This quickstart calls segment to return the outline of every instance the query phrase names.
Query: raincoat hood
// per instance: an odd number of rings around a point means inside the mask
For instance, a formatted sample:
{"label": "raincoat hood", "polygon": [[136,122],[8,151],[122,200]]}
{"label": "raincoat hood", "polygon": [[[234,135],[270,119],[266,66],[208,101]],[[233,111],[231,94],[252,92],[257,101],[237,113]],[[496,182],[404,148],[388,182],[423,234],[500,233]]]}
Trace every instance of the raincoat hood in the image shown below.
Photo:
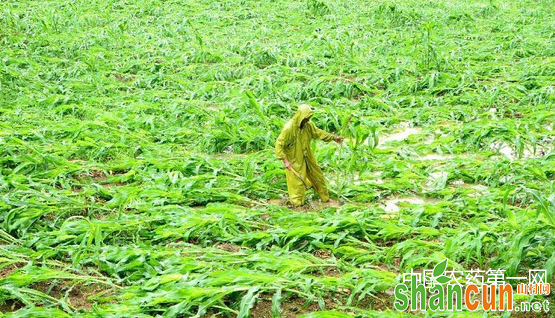
{"label": "raincoat hood", "polygon": [[297,111],[293,117],[293,121],[296,127],[300,127],[301,123],[303,119],[311,117],[313,113],[312,107],[306,104],[300,104]]}

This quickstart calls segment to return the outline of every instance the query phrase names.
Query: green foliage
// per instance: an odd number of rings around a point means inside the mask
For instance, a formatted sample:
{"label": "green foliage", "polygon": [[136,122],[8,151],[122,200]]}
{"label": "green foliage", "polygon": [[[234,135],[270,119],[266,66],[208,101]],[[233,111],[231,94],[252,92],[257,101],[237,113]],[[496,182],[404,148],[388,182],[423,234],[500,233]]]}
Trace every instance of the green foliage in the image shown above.
{"label": "green foliage", "polygon": [[[446,267],[506,269],[507,276],[524,276],[530,268],[545,268],[551,280],[555,272],[554,129],[555,75],[553,31],[555,20],[551,1],[467,2],[355,1],[136,1],[24,1],[6,0],[0,10],[0,309],[2,317],[241,317],[295,315],[307,317],[408,317],[412,314],[383,309],[402,272],[437,266],[440,284]],[[328,179],[331,194],[342,206],[317,206],[295,211],[280,203],[287,189],[282,164],[273,155],[274,140],[299,103],[310,103],[315,109],[313,120],[318,127],[345,137],[344,145],[318,143],[314,152]],[[426,313],[427,317],[483,317],[484,312],[470,313]]]}

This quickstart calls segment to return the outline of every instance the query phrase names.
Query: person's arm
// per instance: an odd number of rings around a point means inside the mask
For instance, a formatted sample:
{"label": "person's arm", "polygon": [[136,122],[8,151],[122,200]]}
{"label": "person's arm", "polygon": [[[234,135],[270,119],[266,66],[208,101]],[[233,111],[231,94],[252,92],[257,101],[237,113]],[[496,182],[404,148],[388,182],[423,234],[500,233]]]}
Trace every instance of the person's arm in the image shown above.
{"label": "person's arm", "polygon": [[343,138],[344,137],[336,136],[316,127],[313,123],[309,123],[311,124],[312,136],[313,139],[318,139],[322,140],[326,142],[332,141],[332,140],[338,143],[338,144],[342,144]]}
{"label": "person's arm", "polygon": [[276,141],[275,148],[275,154],[277,158],[281,160],[284,164],[286,169],[292,170],[291,165],[291,164],[286,157],[286,155],[284,150],[287,143],[287,130],[283,129]]}
{"label": "person's arm", "polygon": [[286,169],[291,170],[292,170],[292,168],[291,163],[286,159],[288,158],[282,158],[282,162],[284,163]]}

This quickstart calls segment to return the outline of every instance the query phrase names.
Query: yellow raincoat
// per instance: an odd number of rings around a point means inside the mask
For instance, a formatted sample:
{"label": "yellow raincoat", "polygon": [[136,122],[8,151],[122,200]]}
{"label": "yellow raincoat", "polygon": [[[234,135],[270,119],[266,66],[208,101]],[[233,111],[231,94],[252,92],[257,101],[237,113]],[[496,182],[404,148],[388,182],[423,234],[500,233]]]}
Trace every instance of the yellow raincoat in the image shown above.
{"label": "yellow raincoat", "polygon": [[275,156],[282,161],[284,157],[290,162],[291,166],[298,174],[286,169],[286,177],[290,203],[294,205],[301,205],[304,203],[306,187],[312,186],[323,202],[329,201],[329,196],[325,178],[320,168],[317,163],[312,151],[310,145],[312,139],[319,139],[328,142],[334,139],[334,135],[326,132],[316,127],[313,122],[309,121],[301,128],[301,123],[303,119],[312,117],[313,112],[310,106],[302,104],[298,109],[293,118],[286,123],[281,132],[275,144]]}

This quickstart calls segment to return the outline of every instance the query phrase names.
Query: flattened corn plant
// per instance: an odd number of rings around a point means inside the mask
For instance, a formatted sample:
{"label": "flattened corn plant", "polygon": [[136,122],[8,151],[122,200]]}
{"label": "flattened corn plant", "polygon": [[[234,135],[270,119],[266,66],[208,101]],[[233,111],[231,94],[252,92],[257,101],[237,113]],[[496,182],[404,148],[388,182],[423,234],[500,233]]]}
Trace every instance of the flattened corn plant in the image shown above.
{"label": "flattened corn plant", "polygon": [[[552,283],[555,269],[555,162],[554,141],[555,19],[551,1],[487,2],[337,1],[333,0],[279,1],[54,1],[6,0],[0,9],[0,302],[0,317],[306,317],[409,317],[413,314],[393,311],[393,289],[406,271],[429,268],[447,257],[455,269],[489,268],[506,270],[507,276],[525,276],[529,268],[546,269]],[[315,143],[315,153],[328,179],[330,192],[342,205],[320,205],[311,189],[308,208],[293,209],[285,205],[286,186],[282,164],[273,157],[273,144],[283,124],[294,114],[298,103],[309,103],[316,109],[313,120],[318,127],[346,137],[344,145]],[[507,314],[478,312],[425,313],[426,317],[507,317]]]}

